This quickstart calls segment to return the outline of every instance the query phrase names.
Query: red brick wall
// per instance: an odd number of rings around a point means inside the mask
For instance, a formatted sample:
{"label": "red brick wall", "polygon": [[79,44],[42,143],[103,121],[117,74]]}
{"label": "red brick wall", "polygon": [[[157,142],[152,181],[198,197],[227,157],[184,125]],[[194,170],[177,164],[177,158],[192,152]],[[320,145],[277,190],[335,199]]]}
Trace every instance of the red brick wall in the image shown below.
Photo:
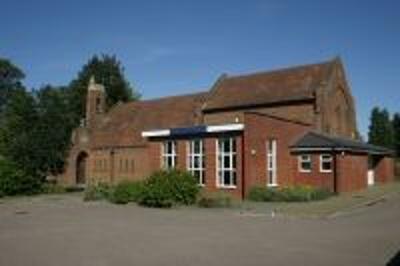
{"label": "red brick wall", "polygon": [[256,112],[268,114],[298,121],[301,121],[305,123],[314,123],[314,103],[297,103],[297,104],[277,106],[265,107],[257,107],[245,109],[237,110],[221,111],[209,113],[204,113],[203,118],[205,124],[213,124],[236,123],[244,123],[245,112],[256,111]]}
{"label": "red brick wall", "polygon": [[377,165],[375,169],[375,179],[377,183],[385,183],[390,182],[394,180],[394,159],[390,157],[384,157],[382,158],[381,158]]}
{"label": "red brick wall", "polygon": [[345,192],[358,190],[367,188],[368,155],[364,154],[355,154],[345,153],[336,155],[337,169],[337,184],[338,192]]}
{"label": "red brick wall", "polygon": [[292,144],[308,130],[311,128],[309,126],[276,119],[264,115],[249,113],[245,113],[245,130],[244,134],[245,150],[245,163],[246,189],[247,193],[252,186],[266,186],[267,182],[266,157],[267,156],[266,145],[268,139],[277,139],[277,182],[279,186],[286,186],[294,183],[293,165],[294,161],[293,156],[290,154],[289,147]]}
{"label": "red brick wall", "polygon": [[[320,170],[320,152],[311,154],[311,162],[312,166],[311,168],[311,172],[300,172],[299,167],[298,154],[293,154],[292,159],[292,168],[294,180],[293,184],[298,185],[309,185],[315,187],[325,188],[333,192],[334,192],[334,169],[330,173],[322,172]],[[332,162],[332,169],[334,166],[334,162]]]}
{"label": "red brick wall", "polygon": [[[242,189],[242,137],[239,135],[233,135],[236,139],[236,149],[237,153],[236,158],[237,184],[236,188],[217,188],[216,165],[216,142],[218,138],[218,135],[214,135],[203,138],[205,151],[205,185],[204,189],[209,192],[224,191],[231,194],[236,197],[241,197]],[[151,170],[156,171],[161,169],[161,147],[163,140],[158,139],[149,142],[148,151]],[[189,139],[176,139],[177,147],[177,168],[181,170],[187,170],[187,143]]]}

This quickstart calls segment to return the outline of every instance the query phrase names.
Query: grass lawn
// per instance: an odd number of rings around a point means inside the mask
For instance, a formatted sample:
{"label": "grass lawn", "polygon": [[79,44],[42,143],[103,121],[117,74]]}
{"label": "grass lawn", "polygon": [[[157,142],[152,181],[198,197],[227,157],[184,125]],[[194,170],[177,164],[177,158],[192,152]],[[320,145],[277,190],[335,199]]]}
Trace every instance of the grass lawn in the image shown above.
{"label": "grass lawn", "polygon": [[385,200],[388,197],[400,197],[400,181],[383,185],[377,185],[361,191],[341,194],[322,201],[306,202],[254,202],[246,201],[241,204],[239,208],[253,213],[266,214],[266,213],[270,215],[274,212],[278,215],[296,216],[305,217],[325,217],[334,216],[338,214],[373,205]]}

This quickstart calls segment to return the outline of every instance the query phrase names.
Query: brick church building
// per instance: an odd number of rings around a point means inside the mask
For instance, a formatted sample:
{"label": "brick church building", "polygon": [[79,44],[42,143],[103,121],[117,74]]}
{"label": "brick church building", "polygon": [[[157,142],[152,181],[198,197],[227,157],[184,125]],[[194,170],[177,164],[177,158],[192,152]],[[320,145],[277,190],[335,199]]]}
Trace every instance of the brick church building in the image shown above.
{"label": "brick church building", "polygon": [[92,79],[88,87],[86,116],[83,124],[73,132],[72,143],[64,174],[58,177],[60,183],[68,185],[82,185],[99,182],[117,183],[123,180],[141,180],[157,170],[175,168],[190,171],[205,190],[210,191],[224,190],[242,199],[252,186],[266,186],[271,187],[303,184],[326,188],[335,192],[346,192],[365,188],[369,185],[391,181],[394,175],[392,151],[358,141],[354,100],[347,82],[343,65],[339,57],[331,61],[264,72],[236,76],[222,75],[207,92],[117,104],[109,110],[105,110],[105,88]]}

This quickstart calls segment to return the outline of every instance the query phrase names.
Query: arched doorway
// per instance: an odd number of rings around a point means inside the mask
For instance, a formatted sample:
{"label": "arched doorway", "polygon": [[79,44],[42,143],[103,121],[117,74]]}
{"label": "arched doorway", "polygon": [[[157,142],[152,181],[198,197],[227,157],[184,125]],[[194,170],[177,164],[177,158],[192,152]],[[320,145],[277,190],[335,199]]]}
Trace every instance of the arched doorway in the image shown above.
{"label": "arched doorway", "polygon": [[88,155],[86,152],[82,152],[78,155],[76,163],[76,184],[81,185],[85,184],[86,182],[86,175],[87,163]]}

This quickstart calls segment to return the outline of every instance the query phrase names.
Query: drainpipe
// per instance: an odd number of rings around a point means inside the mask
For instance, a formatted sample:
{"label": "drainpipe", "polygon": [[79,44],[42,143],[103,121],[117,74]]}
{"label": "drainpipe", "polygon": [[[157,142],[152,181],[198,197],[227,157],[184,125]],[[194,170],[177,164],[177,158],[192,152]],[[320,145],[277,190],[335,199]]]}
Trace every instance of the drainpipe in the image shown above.
{"label": "drainpipe", "polygon": [[333,190],[334,188],[334,193],[337,193],[338,191],[338,187],[336,186],[338,186],[337,182],[338,184],[337,177],[338,179],[338,175],[337,171],[338,173],[337,160],[337,153],[334,152],[333,160],[334,170],[334,178],[333,176],[334,180],[333,179],[334,183],[334,187]]}
{"label": "drainpipe", "polygon": [[114,182],[114,157],[115,153],[114,149],[111,149],[110,154],[110,179],[112,185]]}
{"label": "drainpipe", "polygon": [[243,201],[245,198],[246,191],[245,190],[246,186],[245,185],[245,143],[244,139],[245,132],[243,132],[241,138],[241,154],[242,152],[241,161],[242,171],[241,175],[242,185],[242,190],[241,197]]}

